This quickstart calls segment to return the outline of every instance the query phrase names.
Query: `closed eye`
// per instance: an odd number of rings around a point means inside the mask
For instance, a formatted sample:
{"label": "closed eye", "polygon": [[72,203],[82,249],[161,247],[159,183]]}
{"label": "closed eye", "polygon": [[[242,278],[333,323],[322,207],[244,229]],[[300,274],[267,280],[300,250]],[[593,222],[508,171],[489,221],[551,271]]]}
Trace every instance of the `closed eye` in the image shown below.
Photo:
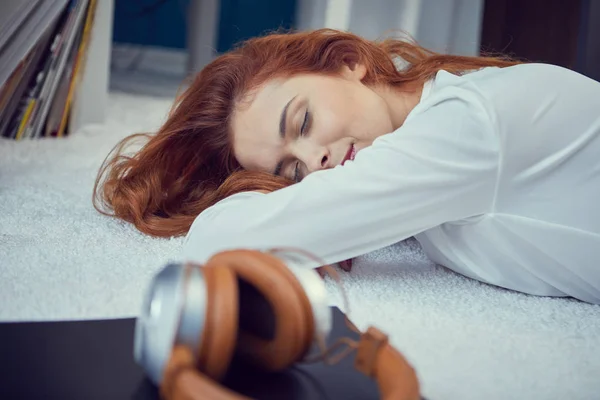
{"label": "closed eye", "polygon": [[294,173],[294,177],[293,179],[296,183],[300,181],[300,163],[301,162],[297,161],[295,166]]}
{"label": "closed eye", "polygon": [[[304,117],[300,130],[300,136],[302,136],[306,135],[306,131],[307,131],[310,119],[310,114],[308,110],[306,110],[305,113]],[[294,169],[294,173],[293,180],[298,183],[301,179],[300,174],[300,161],[296,161]]]}
{"label": "closed eye", "polygon": [[300,133],[301,135],[305,135],[307,127],[308,127],[309,117],[310,115],[308,110],[306,110],[303,122],[301,126]]}

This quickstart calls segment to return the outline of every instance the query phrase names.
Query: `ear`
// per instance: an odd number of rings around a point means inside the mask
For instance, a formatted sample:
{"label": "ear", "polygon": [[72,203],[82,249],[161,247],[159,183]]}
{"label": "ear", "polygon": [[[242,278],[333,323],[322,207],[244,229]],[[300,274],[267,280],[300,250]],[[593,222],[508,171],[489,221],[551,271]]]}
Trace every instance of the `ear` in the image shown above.
{"label": "ear", "polygon": [[344,65],[342,69],[342,76],[346,79],[354,81],[362,81],[367,73],[366,67],[364,64],[356,62],[349,62]]}

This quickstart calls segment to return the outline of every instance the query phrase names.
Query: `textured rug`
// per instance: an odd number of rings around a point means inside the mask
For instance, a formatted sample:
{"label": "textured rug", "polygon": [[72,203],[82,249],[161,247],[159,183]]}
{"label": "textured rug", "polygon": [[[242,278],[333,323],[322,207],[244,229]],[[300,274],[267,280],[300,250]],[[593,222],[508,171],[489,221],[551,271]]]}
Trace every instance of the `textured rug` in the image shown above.
{"label": "textured rug", "polygon": [[[600,307],[571,300],[533,297],[485,285],[460,276],[430,262],[414,240],[408,240],[356,259],[352,273],[342,273],[344,287],[349,297],[349,317],[361,329],[373,324],[390,334],[392,343],[412,362],[418,372],[424,394],[429,400],[444,399],[529,399],[598,399],[600,391]],[[111,93],[107,122],[101,126],[89,126],[69,138],[17,142],[0,140],[0,320],[56,320],[110,318],[137,315],[149,280],[166,262],[179,260],[182,239],[155,239],[143,236],[131,227],[98,214],[90,204],[94,179],[102,160],[119,139],[131,133],[153,131],[165,119],[171,100]],[[331,304],[342,306],[339,287],[328,281]]]}

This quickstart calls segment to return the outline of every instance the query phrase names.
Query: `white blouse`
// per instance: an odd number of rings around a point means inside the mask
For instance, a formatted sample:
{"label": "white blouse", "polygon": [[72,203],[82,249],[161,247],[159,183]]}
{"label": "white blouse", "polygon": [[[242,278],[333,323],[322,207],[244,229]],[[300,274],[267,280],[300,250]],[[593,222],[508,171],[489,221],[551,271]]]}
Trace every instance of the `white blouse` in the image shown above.
{"label": "white blouse", "polygon": [[377,139],[343,166],[310,174],[302,182],[272,193],[245,192],[234,195],[207,209],[196,218],[185,240],[183,256],[187,260],[203,263],[214,253],[227,249],[246,248],[263,250],[276,247],[295,247],[308,251],[330,264],[359,256],[414,236],[433,261],[471,278],[502,287],[536,295],[572,296],[588,302],[600,303],[600,83],[564,68],[541,64],[526,64],[505,68],[486,68],[459,77],[442,70],[425,86],[419,104],[411,111],[402,127]]}

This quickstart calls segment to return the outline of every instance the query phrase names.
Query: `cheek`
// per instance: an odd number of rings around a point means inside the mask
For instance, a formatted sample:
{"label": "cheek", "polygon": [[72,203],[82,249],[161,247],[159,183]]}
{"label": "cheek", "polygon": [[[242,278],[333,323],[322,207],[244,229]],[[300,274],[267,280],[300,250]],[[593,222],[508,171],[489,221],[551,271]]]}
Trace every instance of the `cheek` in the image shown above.
{"label": "cheek", "polygon": [[334,109],[323,110],[321,112],[314,116],[314,123],[312,129],[314,130],[308,135],[313,136],[321,145],[327,145],[336,141],[343,137],[348,135],[348,125],[351,121],[342,111]]}
{"label": "cheek", "polygon": [[367,107],[363,106],[346,116],[345,123],[347,127],[347,135],[361,141],[370,142],[380,135],[388,132],[384,132],[387,128],[387,121],[380,108],[373,108]]}
{"label": "cheek", "polygon": [[338,93],[338,95],[329,97],[322,97],[323,103],[315,112],[314,130],[312,133],[323,146],[345,138],[353,138],[366,144],[372,141],[379,136],[391,132],[392,126],[385,104],[381,98],[366,88],[344,87],[328,93]]}
{"label": "cheek", "polygon": [[351,136],[360,141],[370,142],[378,136],[388,132],[391,125],[385,103],[381,104],[383,100],[372,91],[365,87],[360,87],[353,91],[352,96],[348,97],[344,105],[345,106],[344,115],[345,123],[348,127],[348,136]]}
{"label": "cheek", "polygon": [[346,138],[352,138],[360,140],[367,140],[369,137],[369,131],[373,129],[373,123],[377,119],[372,119],[367,116],[364,111],[356,110],[350,106],[346,108],[333,109],[319,115],[318,123],[315,123],[315,129],[314,133],[321,145],[327,145]]}
{"label": "cheek", "polygon": [[361,114],[362,116],[361,120],[362,124],[361,128],[366,139],[373,140],[382,135],[390,133],[393,131],[393,124],[386,104],[379,96],[372,96],[367,103],[365,102],[363,110]]}

